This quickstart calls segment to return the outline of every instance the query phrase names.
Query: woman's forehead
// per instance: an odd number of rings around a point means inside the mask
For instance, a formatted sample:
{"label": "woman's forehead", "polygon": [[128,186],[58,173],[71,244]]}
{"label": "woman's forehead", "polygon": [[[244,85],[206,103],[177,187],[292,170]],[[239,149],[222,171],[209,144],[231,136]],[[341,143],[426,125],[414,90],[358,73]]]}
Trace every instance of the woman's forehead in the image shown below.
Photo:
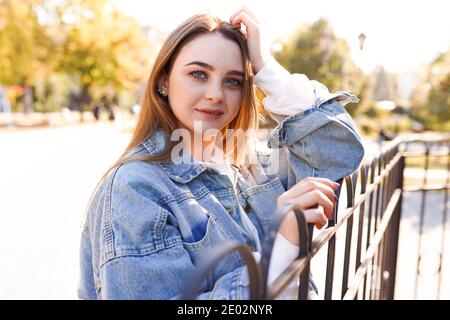
{"label": "woman's forehead", "polygon": [[183,66],[194,61],[199,61],[210,65],[216,68],[224,68],[242,71],[243,73],[243,57],[239,45],[235,42],[218,33],[209,33],[198,36],[184,45],[176,59],[175,64]]}

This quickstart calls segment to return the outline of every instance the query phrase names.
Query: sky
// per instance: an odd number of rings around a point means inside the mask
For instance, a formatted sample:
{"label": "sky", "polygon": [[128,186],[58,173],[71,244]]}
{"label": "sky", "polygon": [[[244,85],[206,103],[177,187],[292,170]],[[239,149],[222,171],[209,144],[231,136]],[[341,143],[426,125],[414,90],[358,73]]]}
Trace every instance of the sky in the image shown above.
{"label": "sky", "polygon": [[[278,0],[274,1],[258,0],[163,0],[156,1],[142,0],[113,0],[120,9],[128,15],[136,17],[142,25],[149,25],[169,32],[188,17],[203,10],[211,10],[226,19],[243,5],[251,9],[263,24],[266,37],[271,40],[286,38],[301,25],[311,23],[322,17],[328,19],[339,37],[346,39],[352,51],[352,56],[356,63],[366,72],[370,72],[378,65],[384,66],[387,70],[398,73],[411,71],[421,64],[431,61],[437,54],[450,49],[450,0],[444,0],[334,0]],[[363,51],[359,50],[358,35],[362,32],[367,36]]]}

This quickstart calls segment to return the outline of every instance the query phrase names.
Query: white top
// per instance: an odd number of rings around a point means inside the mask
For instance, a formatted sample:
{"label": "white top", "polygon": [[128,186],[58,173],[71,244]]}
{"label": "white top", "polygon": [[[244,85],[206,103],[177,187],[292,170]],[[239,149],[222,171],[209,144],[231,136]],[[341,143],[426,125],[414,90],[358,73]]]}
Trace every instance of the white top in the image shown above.
{"label": "white top", "polygon": [[[309,80],[305,74],[291,74],[272,57],[271,57],[259,72],[254,76],[254,84],[264,90],[267,96],[262,101],[265,109],[270,112],[280,115],[290,116],[300,112],[311,108],[315,105],[317,97],[329,94],[328,90],[325,86],[318,82]],[[297,258],[299,251],[299,247],[290,242],[281,234],[277,233],[273,248],[268,277],[269,284],[272,284],[285,269]],[[235,185],[236,179],[236,169],[232,168],[228,162],[216,163],[198,161],[206,166],[214,168],[222,174],[227,175],[231,182]],[[278,299],[297,299],[298,291],[298,283],[292,282]],[[309,299],[314,299],[318,297],[314,291],[309,291]],[[253,252],[255,259],[259,262],[261,258],[260,252]]]}
{"label": "white top", "polygon": [[[272,255],[269,267],[268,282],[271,285],[289,265],[297,258],[299,251],[299,246],[295,245],[285,238],[281,233],[277,233],[273,247],[272,251]],[[261,254],[258,252],[253,252],[253,255],[258,262],[259,262],[261,258]]]}
{"label": "white top", "polygon": [[307,76],[303,74],[291,74],[272,57],[271,57],[262,68],[254,77],[254,84],[263,89],[267,96],[262,101],[264,108],[268,111],[276,114],[290,116],[313,107],[319,97],[325,97],[331,95],[326,86],[315,80],[309,80]]}
{"label": "white top", "polygon": [[225,175],[229,178],[233,185],[234,187],[236,184],[236,173],[234,168],[230,165],[228,160],[222,161],[217,163],[213,162],[205,162],[196,160],[197,162],[206,166],[209,167],[216,169],[221,175]]}
{"label": "white top", "polygon": [[[264,90],[266,96],[262,101],[264,108],[269,112],[280,115],[286,116],[290,116],[314,107],[319,97],[329,96],[330,94],[326,86],[315,80],[309,80],[307,76],[303,74],[291,74],[271,56],[265,64],[254,77],[254,84]],[[299,251],[299,247],[290,242],[278,232],[273,247],[271,261],[269,266],[268,283],[272,284],[285,269],[297,258]],[[290,284],[277,299],[297,299],[298,295],[298,280]],[[315,291],[309,289],[308,299],[317,299],[318,297]],[[255,259],[260,260],[260,252],[254,252]]]}
{"label": "white top", "polygon": [[[272,252],[273,251],[269,268],[268,281],[271,285],[281,273],[298,257],[299,247],[293,244],[282,235],[277,233]],[[200,163],[208,167],[214,168],[220,172],[220,174],[227,175],[231,182],[235,185],[236,177],[236,173],[228,163],[219,163],[203,162],[197,161]],[[282,296],[278,297],[281,299],[296,299],[297,297],[296,289],[297,285],[296,283],[292,283]],[[258,263],[261,258],[261,254],[258,252],[253,252],[253,256]]]}

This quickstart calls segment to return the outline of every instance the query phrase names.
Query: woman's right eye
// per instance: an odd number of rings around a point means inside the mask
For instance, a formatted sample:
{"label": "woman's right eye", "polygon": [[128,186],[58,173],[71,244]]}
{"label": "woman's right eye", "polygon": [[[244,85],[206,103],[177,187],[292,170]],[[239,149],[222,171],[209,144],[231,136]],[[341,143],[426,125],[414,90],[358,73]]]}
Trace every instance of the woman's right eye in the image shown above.
{"label": "woman's right eye", "polygon": [[207,78],[205,73],[201,71],[194,71],[189,74],[191,75],[195,78],[200,79],[205,79]]}

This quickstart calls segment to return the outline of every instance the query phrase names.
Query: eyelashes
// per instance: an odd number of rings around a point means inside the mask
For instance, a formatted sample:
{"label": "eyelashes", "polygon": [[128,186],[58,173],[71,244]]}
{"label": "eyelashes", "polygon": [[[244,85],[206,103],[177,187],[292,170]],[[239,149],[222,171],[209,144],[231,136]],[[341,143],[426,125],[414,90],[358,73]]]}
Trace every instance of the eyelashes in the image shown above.
{"label": "eyelashes", "polygon": [[235,79],[228,79],[227,82],[228,80],[230,84],[235,87],[240,87],[238,88],[242,87],[242,81]]}
{"label": "eyelashes", "polygon": [[[225,80],[226,84],[233,88],[238,88],[242,87],[243,84],[241,80],[233,78],[229,78]],[[208,78],[207,74],[205,72],[198,70],[191,72],[188,74],[191,75],[194,79],[201,80],[207,80]]]}
{"label": "eyelashes", "polygon": [[197,79],[207,79],[207,78],[206,74],[202,71],[194,71],[190,73],[190,75]]}

